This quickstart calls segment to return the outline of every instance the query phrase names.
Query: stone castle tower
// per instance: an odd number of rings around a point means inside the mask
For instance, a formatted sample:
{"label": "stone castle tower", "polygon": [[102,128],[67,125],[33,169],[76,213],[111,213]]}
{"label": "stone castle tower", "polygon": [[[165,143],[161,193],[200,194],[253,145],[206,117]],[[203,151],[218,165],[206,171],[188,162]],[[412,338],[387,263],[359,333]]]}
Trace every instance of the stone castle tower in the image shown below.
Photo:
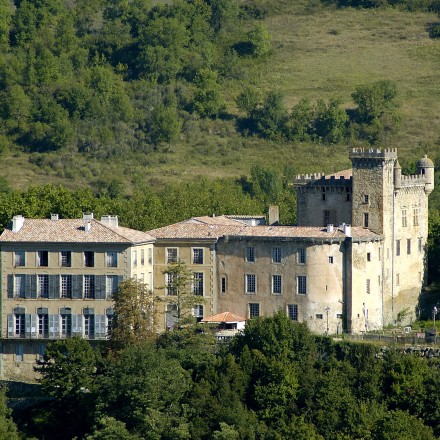
{"label": "stone castle tower", "polygon": [[[349,224],[369,229],[382,237],[381,243],[373,258],[380,262],[375,282],[379,284],[382,304],[375,304],[376,310],[381,310],[384,325],[395,322],[399,312],[414,313],[425,275],[425,248],[428,231],[428,197],[434,187],[434,164],[426,156],[417,162],[417,175],[403,176],[397,157],[397,149],[358,149],[351,150],[352,169],[326,176],[319,174],[298,176],[295,183],[297,190],[297,218],[299,226],[327,226],[327,224]],[[355,298],[358,286],[354,281],[352,294]],[[355,271],[355,267],[350,267],[348,271]],[[352,264],[356,266],[356,258]]]}

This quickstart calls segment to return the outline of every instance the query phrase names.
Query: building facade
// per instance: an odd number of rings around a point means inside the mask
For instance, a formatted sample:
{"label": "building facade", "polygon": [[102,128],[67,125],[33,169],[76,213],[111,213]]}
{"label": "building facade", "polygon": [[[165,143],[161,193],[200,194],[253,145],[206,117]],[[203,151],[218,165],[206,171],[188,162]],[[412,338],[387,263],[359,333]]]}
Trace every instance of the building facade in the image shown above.
{"label": "building facade", "polygon": [[1,371],[2,377],[32,377],[35,360],[42,355],[48,342],[77,335],[92,341],[104,340],[108,338],[113,318],[113,306],[112,295],[122,280],[132,277],[153,285],[153,238],[148,234],[119,226],[117,216],[103,216],[100,221],[95,220],[92,214],[87,214],[81,219],[60,219],[56,214],[49,219],[27,219],[21,216],[14,216],[11,226],[0,235],[1,254],[1,285],[2,293],[1,336],[2,360]]}
{"label": "building facade", "polygon": [[[424,279],[425,250],[428,228],[428,196],[433,191],[434,170],[432,161],[425,157],[418,162],[416,176],[402,176],[396,150],[356,149],[350,153],[352,169],[326,176],[322,174],[298,176],[294,183],[297,191],[298,226],[280,226],[274,214],[267,225],[258,217],[223,216],[217,217],[200,217],[148,232],[155,237],[155,280],[163,278],[170,248],[174,257],[183,260],[194,273],[203,272],[204,287],[201,294],[204,298],[204,306],[194,313],[199,317],[228,311],[250,318],[262,315],[270,315],[281,309],[285,311],[291,319],[308,323],[311,330],[320,333],[336,333],[344,331],[356,333],[379,329],[390,323],[394,323],[400,313],[413,317]],[[169,325],[166,316],[166,292],[158,290],[155,284],[156,293],[163,295],[164,309],[160,321],[164,327]],[[205,257],[201,266],[194,265],[194,250],[200,248]]]}

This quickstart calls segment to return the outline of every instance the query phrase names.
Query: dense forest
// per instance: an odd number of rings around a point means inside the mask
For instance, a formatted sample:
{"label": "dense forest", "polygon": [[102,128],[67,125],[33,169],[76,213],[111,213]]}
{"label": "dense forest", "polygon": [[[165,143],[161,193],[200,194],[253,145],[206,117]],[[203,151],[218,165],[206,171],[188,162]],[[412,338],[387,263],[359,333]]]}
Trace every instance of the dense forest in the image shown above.
{"label": "dense forest", "polygon": [[[367,440],[431,440],[440,436],[438,387],[440,382],[439,358],[416,357],[393,349],[383,350],[372,345],[340,341],[334,343],[330,338],[313,336],[304,325],[289,320],[282,312],[270,318],[260,318],[249,322],[246,330],[229,344],[217,345],[209,331],[201,331],[199,326],[172,331],[140,343],[125,344],[124,349],[92,350],[87,341],[77,338],[51,343],[38,367],[42,374],[43,394],[51,397],[40,400],[38,404],[16,414],[16,419],[27,438],[62,439],[82,438],[89,440],[190,439],[236,440],[240,439]],[[8,412],[3,409],[0,415],[0,434],[11,440],[19,438]]]}

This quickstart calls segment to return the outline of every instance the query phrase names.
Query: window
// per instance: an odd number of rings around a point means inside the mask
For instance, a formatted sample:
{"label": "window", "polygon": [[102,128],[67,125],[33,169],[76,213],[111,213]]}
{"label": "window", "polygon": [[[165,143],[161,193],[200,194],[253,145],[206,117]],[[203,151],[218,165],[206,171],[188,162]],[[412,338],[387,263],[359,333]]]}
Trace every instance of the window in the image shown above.
{"label": "window", "polygon": [[396,274],[396,285],[399,286],[400,284],[400,274]]}
{"label": "window", "polygon": [[315,319],[323,319],[323,314],[315,314]]}
{"label": "window", "polygon": [[368,252],[367,255],[367,261],[370,262],[371,260],[371,253]]}
{"label": "window", "polygon": [[370,294],[370,279],[366,279],[366,293],[369,294]]}
{"label": "window", "polygon": [[17,344],[15,347],[15,361],[18,362],[23,362],[24,360],[24,348],[23,344]]}
{"label": "window", "polygon": [[46,313],[42,314],[38,314],[38,334],[42,337],[43,337],[47,338],[49,334],[49,315]]}
{"label": "window", "polygon": [[169,295],[176,295],[176,287],[174,284],[174,274],[170,273],[166,273],[166,294]]}
{"label": "window", "polygon": [[118,276],[114,275],[108,275],[106,278],[106,297],[109,298],[117,291],[118,287]]}
{"label": "window", "polygon": [[14,252],[14,265],[17,267],[21,266],[25,266],[25,251],[23,250],[18,250]]}
{"label": "window", "polygon": [[141,251],[141,266],[144,266],[145,264],[145,251],[143,248]]}
{"label": "window", "polygon": [[193,309],[193,315],[196,319],[198,323],[199,322],[203,319],[203,305],[196,305]]}
{"label": "window", "polygon": [[282,292],[282,279],[281,275],[272,275],[272,293],[275,294],[281,294]]}
{"label": "window", "polygon": [[298,321],[298,305],[296,304],[290,304],[287,306],[288,318],[294,321]]}
{"label": "window", "polygon": [[272,262],[275,263],[281,263],[281,248],[279,247],[275,247],[273,248],[272,249]]}
{"label": "window", "polygon": [[84,317],[84,336],[87,338],[93,339],[94,337],[95,331],[94,333],[95,325],[95,318],[94,314],[85,312]]}
{"label": "window", "polygon": [[48,298],[49,288],[49,276],[47,275],[39,275],[38,274],[37,279],[38,296],[42,298]]}
{"label": "window", "polygon": [[364,198],[364,202],[365,204],[369,204],[369,195],[366,195],[365,193]]}
{"label": "window", "polygon": [[338,314],[340,313],[336,314],[336,318],[338,319],[342,319],[343,318],[343,314]]}
{"label": "window", "polygon": [[261,316],[260,315],[260,307],[259,303],[249,303],[249,318],[253,318]]}
{"label": "window", "polygon": [[166,263],[168,264],[177,262],[178,256],[178,252],[177,248],[167,248],[166,251]]}
{"label": "window", "polygon": [[71,267],[71,251],[61,251],[60,254],[61,266],[64,267]]}
{"label": "window", "polygon": [[300,294],[307,294],[307,280],[306,276],[298,276],[297,279],[297,293]]}
{"label": "window", "polygon": [[418,251],[420,254],[423,250],[423,245],[422,238],[418,238]]}
{"label": "window", "polygon": [[411,254],[411,239],[407,239],[407,254]]}
{"label": "window", "polygon": [[325,201],[326,199],[326,192],[325,194],[326,188],[324,187],[322,187],[322,201]]}
{"label": "window", "polygon": [[111,336],[112,331],[113,327],[114,317],[114,313],[113,309],[110,308],[106,310],[107,324],[107,336]]}
{"label": "window", "polygon": [[351,197],[350,193],[346,193],[346,200],[348,203],[351,199]]}
{"label": "window", "polygon": [[256,275],[254,274],[247,274],[246,277],[246,293],[256,293]]}
{"label": "window", "polygon": [[401,242],[399,238],[397,241],[396,239],[396,256],[400,256],[400,242]]}
{"label": "window", "polygon": [[84,266],[87,267],[94,267],[94,252],[92,251],[85,251],[84,254]]}
{"label": "window", "polygon": [[48,265],[48,251],[38,251],[37,254],[37,266],[42,267],[47,267]]}
{"label": "window", "polygon": [[70,275],[61,275],[61,298],[71,298],[72,296],[72,276]]}
{"label": "window", "polygon": [[25,298],[26,284],[26,275],[15,275],[14,278],[14,297],[21,298]]}
{"label": "window", "polygon": [[193,275],[193,291],[194,295],[203,296],[204,290],[203,276],[203,272],[195,272]]}
{"label": "window", "polygon": [[331,224],[331,218],[330,211],[328,210],[324,210],[324,226],[328,226],[326,225]]}
{"label": "window", "polygon": [[137,265],[137,250],[134,250],[132,254],[133,256],[133,266],[136,267]]}
{"label": "window", "polygon": [[419,210],[418,208],[414,208],[413,211],[413,224],[414,226],[418,226],[419,224]]}
{"label": "window", "polygon": [[333,256],[329,256],[329,258],[328,256],[329,264],[333,264],[334,260]]}
{"label": "window", "polygon": [[255,248],[253,247],[247,247],[246,250],[246,261],[249,262],[255,262]]}
{"label": "window", "polygon": [[18,337],[25,337],[25,314],[23,313],[15,313],[15,336]]}
{"label": "window", "polygon": [[117,267],[118,259],[118,253],[115,251],[108,251],[106,255],[106,261],[107,267]]}
{"label": "window", "polygon": [[94,275],[84,275],[84,280],[83,278],[84,283],[83,288],[83,297],[86,299],[94,299],[95,297],[95,279]]}
{"label": "window", "polygon": [[406,227],[407,225],[407,213],[406,209],[403,209],[402,212],[402,227]]}
{"label": "window", "polygon": [[203,264],[203,248],[194,248],[193,251],[193,264]]}
{"label": "window", "polygon": [[364,213],[364,225],[362,226],[366,227],[369,227],[369,213]]}
{"label": "window", "polygon": [[221,293],[226,293],[227,287],[227,280],[225,276],[222,276],[221,279]]}
{"label": "window", "polygon": [[298,263],[301,264],[305,264],[306,262],[306,250],[305,248],[302,248],[298,249]]}
{"label": "window", "polygon": [[150,247],[148,250],[148,264],[151,265],[152,263],[152,250]]}
{"label": "window", "polygon": [[65,308],[60,310],[61,320],[61,336],[64,337],[70,337],[72,333],[72,326],[71,309],[69,308]]}

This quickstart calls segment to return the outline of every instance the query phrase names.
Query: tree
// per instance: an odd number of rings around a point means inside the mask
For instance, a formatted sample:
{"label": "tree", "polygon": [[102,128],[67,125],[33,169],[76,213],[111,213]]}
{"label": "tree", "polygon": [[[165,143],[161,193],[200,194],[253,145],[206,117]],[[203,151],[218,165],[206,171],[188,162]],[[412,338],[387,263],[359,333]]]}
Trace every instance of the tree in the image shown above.
{"label": "tree", "polygon": [[225,102],[220,92],[220,88],[218,82],[218,74],[216,71],[209,68],[204,68],[199,71],[195,79],[195,83],[197,87],[197,91],[194,97],[194,109],[201,117],[210,117],[215,118],[225,111]]}
{"label": "tree", "polygon": [[204,302],[203,297],[196,293],[198,285],[197,284],[198,280],[194,279],[194,275],[187,267],[183,261],[179,260],[177,262],[169,264],[163,272],[166,275],[167,283],[165,287],[166,291],[166,298],[164,301],[173,309],[171,318],[173,318],[179,322],[183,319],[190,319],[194,308]]}
{"label": "tree", "polygon": [[252,30],[248,33],[248,41],[251,47],[251,52],[253,56],[257,58],[265,55],[270,52],[271,44],[271,37],[269,32],[266,26],[262,24],[259,24]]}
{"label": "tree", "polygon": [[151,114],[150,127],[150,135],[152,142],[156,145],[163,143],[171,144],[172,141],[176,139],[180,132],[182,125],[182,123],[178,116],[176,106],[166,106],[162,104],[158,104],[153,110]]}
{"label": "tree", "polygon": [[340,108],[340,101],[336,99],[330,99],[330,100],[327,106],[323,100],[318,100],[313,124],[314,126],[314,135],[319,139],[327,143],[336,143],[342,141],[346,135],[346,125],[348,121],[348,117],[344,109]]}
{"label": "tree", "polygon": [[113,294],[115,315],[114,324],[111,333],[111,342],[117,346],[124,346],[128,344],[139,343],[151,338],[154,333],[154,298],[152,293],[145,284],[133,279],[128,279],[119,284],[117,291]]}
{"label": "tree", "polygon": [[125,423],[122,422],[112,417],[105,416],[100,418],[97,426],[92,434],[85,437],[85,440],[141,440],[138,436],[130,433],[126,428]]}
{"label": "tree", "polygon": [[7,387],[2,387],[0,390],[0,438],[4,439],[13,440],[19,440],[20,436],[18,434],[17,428],[11,416],[12,411],[7,405],[7,399],[6,397]]}

